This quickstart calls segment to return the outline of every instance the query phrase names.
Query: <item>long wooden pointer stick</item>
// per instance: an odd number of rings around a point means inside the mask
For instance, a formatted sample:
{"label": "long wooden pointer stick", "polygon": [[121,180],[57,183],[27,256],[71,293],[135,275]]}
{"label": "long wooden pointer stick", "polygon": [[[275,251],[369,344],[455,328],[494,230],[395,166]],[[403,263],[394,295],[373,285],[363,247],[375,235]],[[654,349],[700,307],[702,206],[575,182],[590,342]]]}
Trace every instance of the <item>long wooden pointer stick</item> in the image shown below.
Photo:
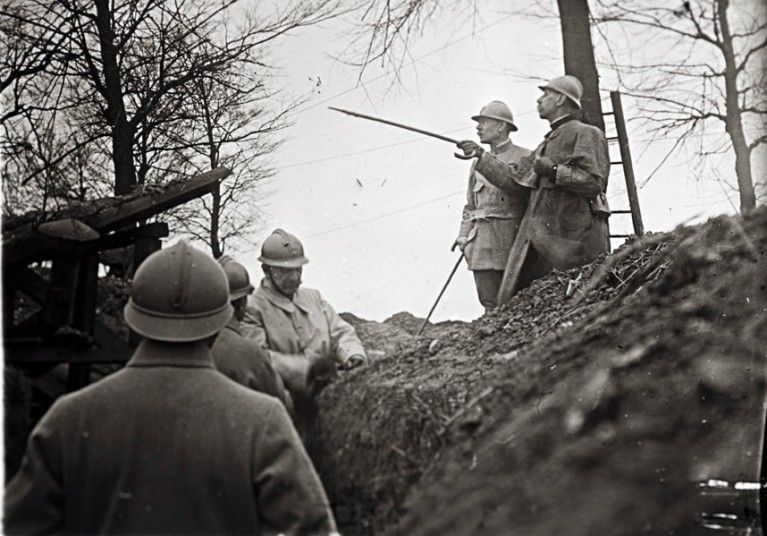
{"label": "long wooden pointer stick", "polygon": [[[373,116],[330,106],[329,109],[343,113],[351,116],[365,119],[385,124],[399,128],[411,131],[444,141],[454,144],[458,144],[458,140],[436,133],[384,119]],[[474,155],[467,156],[456,153],[454,153],[457,158],[464,159],[469,159],[474,157]]]}

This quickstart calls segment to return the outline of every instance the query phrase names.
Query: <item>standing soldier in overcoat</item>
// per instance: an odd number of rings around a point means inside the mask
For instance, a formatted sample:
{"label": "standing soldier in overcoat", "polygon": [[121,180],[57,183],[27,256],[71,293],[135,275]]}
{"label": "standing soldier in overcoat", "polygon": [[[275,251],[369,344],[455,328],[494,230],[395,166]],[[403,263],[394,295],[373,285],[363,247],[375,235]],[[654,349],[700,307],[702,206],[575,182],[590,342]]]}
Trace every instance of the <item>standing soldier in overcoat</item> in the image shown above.
{"label": "standing soldier in overcoat", "polygon": [[309,262],[304,253],[303,245],[297,237],[281,229],[277,229],[263,241],[260,259],[265,276],[260,285],[248,299],[248,306],[243,323],[245,332],[270,353],[275,370],[281,375],[288,389],[295,393],[310,394],[315,389],[313,372],[330,369],[331,376],[337,364],[347,370],[366,363],[366,353],[353,327],[341,318],[331,305],[315,289],[301,288],[302,266]]}
{"label": "standing soldier in overcoat", "polygon": [[[525,211],[528,199],[528,189],[510,191],[501,189],[490,183],[472,163],[469,179],[466,204],[463,210],[459,235],[454,244],[462,250],[474,277],[479,300],[486,312],[496,307],[496,299],[510,251]],[[481,109],[480,113],[471,118],[477,122],[477,132],[481,142],[490,146],[492,155],[501,162],[510,164],[519,162],[522,158],[529,155],[532,151],[516,145],[509,138],[509,133],[518,130],[509,107],[501,101],[492,101]]]}
{"label": "standing soldier in overcoat", "polygon": [[531,192],[529,204],[517,241],[526,240],[530,245],[525,259],[511,259],[523,263],[521,286],[555,268],[563,270],[590,262],[609,249],[609,234],[606,220],[609,215],[605,195],[610,163],[607,143],[603,130],[584,123],[573,117],[581,109],[582,84],[573,76],[566,75],[554,79],[539,88],[544,92],[537,101],[539,117],[549,121],[551,129],[533,155],[516,163],[507,163],[488,153],[473,141],[462,141],[457,145],[468,155],[477,157],[475,168],[491,183],[508,192]]}
{"label": "standing soldier in overcoat", "polygon": [[144,338],[125,368],[92,385],[58,399],[32,432],[21,468],[6,489],[4,525],[6,534],[328,534],[336,531],[326,494],[283,405],[277,400],[237,384],[216,370],[208,348],[232,315],[226,276],[216,261],[182,241],[149,256],[137,270],[125,310],[125,321]]}

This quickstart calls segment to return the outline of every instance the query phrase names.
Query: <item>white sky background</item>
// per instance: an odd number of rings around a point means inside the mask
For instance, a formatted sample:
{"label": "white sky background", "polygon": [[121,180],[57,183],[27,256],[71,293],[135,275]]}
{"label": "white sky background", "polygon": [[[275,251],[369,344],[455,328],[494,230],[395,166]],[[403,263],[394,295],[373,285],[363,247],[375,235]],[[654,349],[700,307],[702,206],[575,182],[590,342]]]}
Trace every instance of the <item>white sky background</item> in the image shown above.
{"label": "white sky background", "polygon": [[[449,249],[457,235],[470,162],[454,158],[451,144],[327,110],[328,104],[386,118],[461,139],[476,138],[471,116],[492,99],[509,103],[520,131],[512,135],[513,142],[534,149],[549,127],[536,113],[537,84],[527,77],[546,79],[563,73],[559,21],[521,18],[502,11],[508,2],[483,0],[478,19],[443,13],[409,47],[414,63],[401,69],[399,82],[379,64],[367,69],[363,85],[357,85],[358,69],[340,64],[329,56],[341,52],[349,40],[348,21],[339,20],[296,32],[273,48],[272,61],[282,69],[281,83],[292,95],[311,93],[311,101],[293,116],[294,125],[285,131],[286,141],[273,156],[276,171],[259,241],[279,226],[301,237],[311,262],[304,268],[304,285],[318,289],[337,310],[380,321],[402,310],[425,316],[459,255]],[[677,150],[639,191],[646,230],[664,231],[692,218],[696,221],[718,214],[734,212],[738,195],[728,192],[731,202],[717,181],[695,178],[689,166],[691,151]],[[464,264],[457,272],[431,320],[469,320],[481,315],[472,277]],[[675,139],[660,140],[648,145],[651,135],[629,123],[629,133],[637,180],[641,185],[674,145]],[[622,171],[613,165],[608,192],[612,209],[628,208]],[[261,277],[258,248],[238,255],[256,280]],[[612,232],[631,232],[630,216],[616,215],[611,218]],[[730,163],[720,166],[723,176],[732,177]],[[632,102],[624,98],[624,110],[630,115]],[[609,89],[611,83],[603,78],[602,87]]]}

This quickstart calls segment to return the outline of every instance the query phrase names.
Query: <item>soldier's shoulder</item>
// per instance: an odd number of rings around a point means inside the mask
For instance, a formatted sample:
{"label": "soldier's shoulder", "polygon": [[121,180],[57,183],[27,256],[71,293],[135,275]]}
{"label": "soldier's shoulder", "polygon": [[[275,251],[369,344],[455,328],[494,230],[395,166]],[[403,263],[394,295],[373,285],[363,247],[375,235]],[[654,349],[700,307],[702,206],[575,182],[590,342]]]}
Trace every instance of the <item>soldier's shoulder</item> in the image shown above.
{"label": "soldier's shoulder", "polygon": [[231,378],[223,371],[218,371],[222,373],[218,377],[218,383],[215,388],[218,395],[221,395],[218,399],[228,410],[242,413],[263,415],[266,412],[273,411],[275,406],[281,406],[281,402],[273,396],[253,389],[239,383]]}
{"label": "soldier's shoulder", "polygon": [[300,287],[296,293],[298,299],[314,302],[321,302],[322,298],[320,291],[312,288]]}
{"label": "soldier's shoulder", "polygon": [[266,293],[262,287],[257,287],[255,291],[247,296],[246,305],[247,310],[257,310],[270,302]]}
{"label": "soldier's shoulder", "polygon": [[76,391],[60,396],[49,410],[54,420],[60,420],[69,415],[80,415],[89,408],[101,408],[104,404],[109,403],[134,391],[135,386],[131,380],[126,378],[128,371],[124,368],[109,375],[95,383],[86,386]]}
{"label": "soldier's shoulder", "polygon": [[572,125],[571,128],[580,132],[585,132],[596,135],[604,136],[603,130],[598,127],[584,122],[579,120],[569,121],[568,125]]}
{"label": "soldier's shoulder", "polygon": [[526,147],[518,145],[514,145],[513,147],[516,152],[521,156],[527,156],[533,153],[533,149],[530,149]]}
{"label": "soldier's shoulder", "polygon": [[254,340],[227,327],[225,327],[219,334],[212,348],[212,351],[215,361],[235,359],[244,354],[249,357],[256,355],[262,356],[266,351]]}

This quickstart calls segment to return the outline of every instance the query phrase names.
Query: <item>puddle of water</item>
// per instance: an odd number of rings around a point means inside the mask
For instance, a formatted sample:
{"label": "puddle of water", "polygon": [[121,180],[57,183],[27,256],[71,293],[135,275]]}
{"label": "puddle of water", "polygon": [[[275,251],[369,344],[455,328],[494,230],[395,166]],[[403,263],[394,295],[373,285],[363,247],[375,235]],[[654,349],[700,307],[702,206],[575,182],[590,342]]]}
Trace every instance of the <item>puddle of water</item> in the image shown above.
{"label": "puddle of water", "polygon": [[764,486],[758,482],[752,482],[744,481],[732,483],[726,480],[718,479],[708,479],[697,484],[702,500],[702,510],[699,514],[698,521],[701,526],[709,531],[740,536],[763,536],[760,524],[757,499],[758,493]]}

